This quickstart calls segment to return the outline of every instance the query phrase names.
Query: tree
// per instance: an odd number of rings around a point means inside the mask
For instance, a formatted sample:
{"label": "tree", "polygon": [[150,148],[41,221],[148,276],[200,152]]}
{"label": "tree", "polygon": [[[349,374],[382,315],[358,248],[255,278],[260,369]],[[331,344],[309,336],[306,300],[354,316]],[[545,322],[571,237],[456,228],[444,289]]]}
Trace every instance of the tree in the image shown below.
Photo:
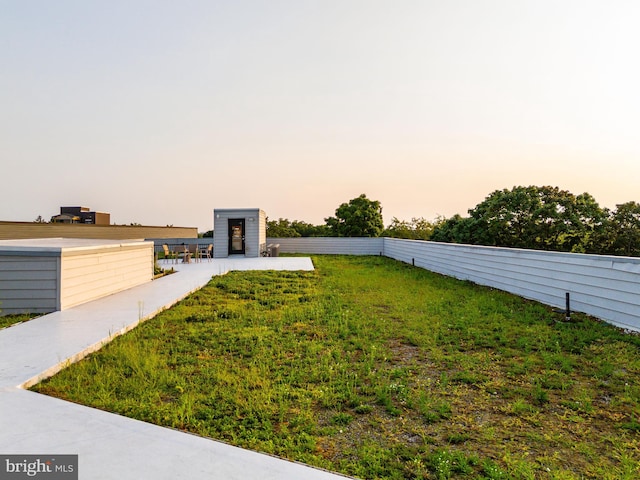
{"label": "tree", "polygon": [[592,249],[607,219],[608,211],[600,207],[592,196],[586,193],[576,196],[565,190],[549,186],[518,186],[511,189],[495,190],[474,208],[469,210],[470,217],[464,218],[458,215],[437,224],[431,237],[431,241],[437,241],[547,250],[582,252]]}
{"label": "tree", "polygon": [[402,221],[395,217],[393,217],[391,223],[383,233],[383,236],[397,238],[410,239],[429,240],[434,229],[434,224],[421,217],[417,218],[413,217],[410,222],[406,221]]}
{"label": "tree", "polygon": [[[571,234],[566,236],[565,241],[570,242],[572,246],[571,251],[578,253],[588,253],[592,243],[592,239],[597,237],[599,232],[603,231],[610,215],[609,209],[600,207],[594,197],[587,193],[576,196],[576,211],[575,211],[577,228],[575,228]],[[600,250],[589,253],[600,253]]]}
{"label": "tree", "polygon": [[640,255],[640,204],[636,202],[625,202],[627,203],[616,205],[617,209],[613,216],[612,220],[618,232],[614,246],[616,254],[629,256],[633,255],[635,256]]}
{"label": "tree", "polygon": [[588,252],[594,253],[629,256],[640,256],[640,204],[636,202],[632,201],[616,205],[616,210],[610,213],[609,217],[602,227],[593,234],[590,242]]}
{"label": "tree", "polygon": [[267,232],[267,237],[282,238],[299,237],[301,236],[292,226],[291,222],[287,219],[280,218],[276,221],[274,220],[270,220],[267,218],[266,226]]}
{"label": "tree", "polygon": [[306,222],[297,220],[291,221],[287,219],[280,218],[276,221],[271,221],[267,219],[267,237],[274,237],[284,238],[291,237],[314,237],[331,236],[331,233],[326,225],[320,225],[316,226]]}
{"label": "tree", "polygon": [[327,225],[313,225],[309,223],[302,221],[294,220],[291,224],[291,228],[292,228],[303,237],[322,237],[331,236],[331,232]]}
{"label": "tree", "polygon": [[474,239],[475,237],[474,233],[477,223],[472,217],[463,217],[456,213],[454,216],[448,219],[439,219],[436,224],[430,238],[431,241],[448,243],[471,244],[475,243]]}
{"label": "tree", "polygon": [[384,228],[381,203],[378,201],[369,200],[364,193],[360,196],[340,205],[335,212],[335,217],[331,217],[325,218],[325,222],[334,235],[344,237],[377,237],[383,232]]}
{"label": "tree", "polygon": [[606,212],[600,208],[593,198],[587,193],[577,196],[565,190],[548,186],[539,187],[533,186],[525,187],[519,186],[509,190],[498,190],[493,192],[482,202],[468,212],[477,223],[473,238],[471,243],[487,245],[562,251],[581,251],[581,245],[587,234],[603,222],[606,217]]}

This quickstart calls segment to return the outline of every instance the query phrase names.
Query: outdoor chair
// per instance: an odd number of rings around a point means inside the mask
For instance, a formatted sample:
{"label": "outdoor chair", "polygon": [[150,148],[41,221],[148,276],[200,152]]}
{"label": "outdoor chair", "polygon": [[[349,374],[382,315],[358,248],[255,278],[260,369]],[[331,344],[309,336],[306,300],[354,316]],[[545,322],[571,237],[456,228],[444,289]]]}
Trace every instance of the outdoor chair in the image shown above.
{"label": "outdoor chair", "polygon": [[165,260],[170,260],[175,261],[176,257],[176,253],[174,251],[170,250],[167,244],[163,244],[162,246]]}
{"label": "outdoor chair", "polygon": [[184,263],[188,263],[189,261],[189,253],[188,249],[186,245],[177,245],[174,250],[175,256],[176,261],[181,258],[182,258]]}
{"label": "outdoor chair", "polygon": [[213,244],[209,244],[205,247],[200,247],[199,251],[199,255],[200,259],[205,258],[207,258],[210,262],[212,258]]}
{"label": "outdoor chair", "polygon": [[197,262],[199,261],[199,252],[198,245],[196,244],[189,244],[187,250],[188,256],[187,263],[192,259]]}

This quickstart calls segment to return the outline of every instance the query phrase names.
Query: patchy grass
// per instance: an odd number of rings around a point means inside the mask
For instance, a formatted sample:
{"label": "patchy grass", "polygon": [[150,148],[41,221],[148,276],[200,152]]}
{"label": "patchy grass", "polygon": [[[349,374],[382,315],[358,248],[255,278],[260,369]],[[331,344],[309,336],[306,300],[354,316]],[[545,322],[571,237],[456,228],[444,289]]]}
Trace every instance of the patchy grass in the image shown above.
{"label": "patchy grass", "polygon": [[133,417],[363,478],[625,479],[640,478],[640,339],[580,314],[571,323],[556,323],[551,309],[506,293],[448,278],[380,257],[315,256],[316,272],[237,272],[214,278],[203,289],[40,385],[33,390]]}
{"label": "patchy grass", "polygon": [[40,316],[40,314],[9,314],[11,315],[0,316],[0,329],[1,329],[20,323],[27,321]]}

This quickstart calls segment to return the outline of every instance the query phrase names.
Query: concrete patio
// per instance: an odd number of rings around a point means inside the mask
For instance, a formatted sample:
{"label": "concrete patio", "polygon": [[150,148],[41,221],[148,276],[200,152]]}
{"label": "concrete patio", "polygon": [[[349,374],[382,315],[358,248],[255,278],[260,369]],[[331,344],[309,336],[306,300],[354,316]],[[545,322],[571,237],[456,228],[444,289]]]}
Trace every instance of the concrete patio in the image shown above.
{"label": "concrete patio", "polygon": [[175,267],[178,272],[143,285],[60,312],[55,312],[0,331],[0,454],[79,454],[79,479],[86,479],[299,479],[336,479],[342,476],[296,463],[245,450],[219,442],[174,430],[161,427],[31,392],[27,388],[102,346],[115,336],[127,331],[205,285],[213,275],[220,275],[232,270],[313,270],[310,258],[280,257],[276,258],[228,258],[189,264],[165,265]]}

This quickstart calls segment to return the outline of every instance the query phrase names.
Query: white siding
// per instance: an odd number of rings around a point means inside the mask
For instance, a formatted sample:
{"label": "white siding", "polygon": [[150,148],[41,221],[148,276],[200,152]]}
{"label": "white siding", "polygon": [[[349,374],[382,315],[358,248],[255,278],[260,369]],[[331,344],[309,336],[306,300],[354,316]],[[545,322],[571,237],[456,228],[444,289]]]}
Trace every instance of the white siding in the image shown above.
{"label": "white siding", "polygon": [[260,210],[259,213],[258,237],[259,249],[262,253],[266,248],[267,239],[266,234],[266,225],[267,217],[264,211]]}
{"label": "white siding", "polygon": [[228,256],[228,222],[227,224],[228,217],[224,216],[216,212],[214,215],[214,232],[213,236],[214,252],[214,258],[223,258]]}
{"label": "white siding", "polygon": [[251,212],[248,212],[244,215],[236,218],[245,218],[245,257],[260,257],[260,232],[259,226],[260,226],[258,210]]}
{"label": "white siding", "polygon": [[384,254],[384,238],[362,237],[300,237],[296,238],[268,238],[267,243],[280,244],[280,253],[298,253],[321,254],[375,255],[380,255]]}
{"label": "white siding", "polygon": [[61,267],[61,310],[139,285],[151,280],[153,276],[153,243],[147,243],[144,248],[138,247],[125,247],[115,250],[114,249],[78,254],[63,252]]}
{"label": "white siding", "polygon": [[214,209],[214,258],[223,258],[228,257],[229,253],[228,244],[229,240],[228,225],[228,219],[245,219],[245,257],[259,257],[266,243],[266,217],[265,212],[257,208],[253,209]]}

